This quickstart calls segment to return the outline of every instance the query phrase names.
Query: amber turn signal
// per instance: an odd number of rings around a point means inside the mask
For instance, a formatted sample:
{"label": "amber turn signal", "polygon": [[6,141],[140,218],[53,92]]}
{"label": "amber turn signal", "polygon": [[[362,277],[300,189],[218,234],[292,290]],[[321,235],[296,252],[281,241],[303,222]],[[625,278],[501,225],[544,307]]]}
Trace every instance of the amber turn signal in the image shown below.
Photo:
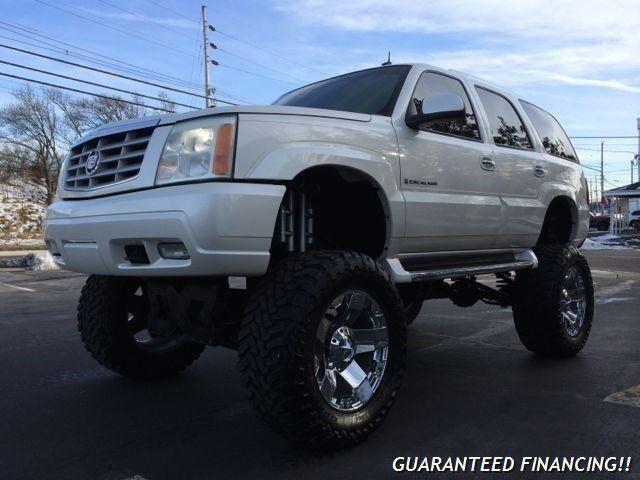
{"label": "amber turn signal", "polygon": [[213,165],[213,174],[217,176],[230,176],[232,167],[234,142],[234,125],[230,123],[226,123],[219,126],[217,131]]}

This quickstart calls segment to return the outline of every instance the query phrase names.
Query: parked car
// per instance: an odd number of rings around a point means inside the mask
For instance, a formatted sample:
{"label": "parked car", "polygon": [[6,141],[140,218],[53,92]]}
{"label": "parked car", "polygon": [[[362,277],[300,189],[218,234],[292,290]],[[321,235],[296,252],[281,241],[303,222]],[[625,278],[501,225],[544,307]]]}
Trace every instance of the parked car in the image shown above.
{"label": "parked car", "polygon": [[[540,355],[567,357],[577,354],[587,342],[593,318],[593,287],[589,266],[577,247],[585,240],[589,224],[585,177],[571,143],[557,120],[543,109],[485,81],[420,63],[366,69],[314,83],[282,95],[273,105],[216,108],[105,125],[75,143],[62,168],[57,198],[48,210],[43,232],[47,247],[60,267],[90,274],[80,296],[77,319],[83,343],[96,360],[109,369],[129,377],[156,378],[180,372],[197,359],[207,344],[238,349],[240,375],[261,418],[286,437],[325,449],[335,449],[358,443],[379,426],[397,397],[405,367],[408,328],[425,299],[448,298],[463,308],[480,301],[512,308],[516,329],[525,347]],[[476,280],[483,273],[499,277],[494,289]]]}
{"label": "parked car", "polygon": [[631,212],[629,219],[629,224],[630,228],[632,228],[636,230],[640,230],[640,210],[636,210],[636,211]]}
{"label": "parked car", "polygon": [[601,214],[589,212],[589,228],[595,228],[599,231],[608,231],[610,228],[610,215],[606,214]]}

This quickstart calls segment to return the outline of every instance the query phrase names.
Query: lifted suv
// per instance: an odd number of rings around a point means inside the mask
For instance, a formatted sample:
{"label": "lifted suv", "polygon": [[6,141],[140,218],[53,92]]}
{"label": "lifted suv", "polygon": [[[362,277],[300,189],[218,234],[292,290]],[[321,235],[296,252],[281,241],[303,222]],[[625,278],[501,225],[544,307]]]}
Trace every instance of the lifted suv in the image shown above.
{"label": "lifted suv", "polygon": [[[339,448],[362,440],[382,421],[396,398],[405,365],[407,325],[416,318],[425,299],[448,298],[463,308],[479,301],[512,307],[517,331],[526,348],[541,355],[573,356],[585,345],[593,320],[593,288],[589,267],[577,248],[585,239],[589,224],[585,180],[575,153],[563,129],[549,113],[483,81],[422,64],[385,66],[335,77],[287,93],[270,106],[221,108],[110,124],[75,143],[61,171],[57,200],[49,208],[43,232],[49,249],[60,267],[91,274],[82,292],[78,310],[79,331],[88,350],[102,365],[124,375],[146,378],[170,375],[190,365],[208,344],[238,349],[241,375],[260,416],[285,436],[324,448]],[[475,280],[485,273],[499,277],[493,289]]]}

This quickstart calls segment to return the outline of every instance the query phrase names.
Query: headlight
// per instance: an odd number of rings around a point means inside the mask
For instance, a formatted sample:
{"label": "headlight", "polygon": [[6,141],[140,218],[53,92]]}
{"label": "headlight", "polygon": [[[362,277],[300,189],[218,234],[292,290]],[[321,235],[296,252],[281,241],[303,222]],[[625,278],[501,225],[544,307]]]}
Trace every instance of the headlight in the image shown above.
{"label": "headlight", "polygon": [[54,200],[60,199],[64,188],[64,180],[66,176],[66,170],[70,156],[71,156],[71,152],[68,152],[61,164],[60,169],[58,173],[57,186],[56,191],[54,196]]}
{"label": "headlight", "polygon": [[156,184],[164,184],[196,179],[217,178],[227,178],[231,176],[233,165],[235,134],[235,117],[211,117],[202,119],[197,119],[176,124],[170,132],[163,149],[156,175]]}

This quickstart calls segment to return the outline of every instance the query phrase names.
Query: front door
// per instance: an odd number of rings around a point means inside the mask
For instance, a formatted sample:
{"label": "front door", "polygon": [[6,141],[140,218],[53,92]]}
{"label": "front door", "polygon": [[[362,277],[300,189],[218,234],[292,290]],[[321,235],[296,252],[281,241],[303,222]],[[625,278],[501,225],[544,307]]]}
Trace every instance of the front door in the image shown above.
{"label": "front door", "polygon": [[412,97],[421,102],[430,95],[454,92],[459,95],[465,103],[466,119],[448,121],[438,120],[421,126],[419,131],[404,125],[396,125],[400,151],[401,181],[406,203],[406,235],[403,252],[474,250],[491,249],[500,225],[502,214],[493,154],[493,146],[482,142],[473,107],[463,84],[455,77],[440,73],[425,71],[420,78]]}

